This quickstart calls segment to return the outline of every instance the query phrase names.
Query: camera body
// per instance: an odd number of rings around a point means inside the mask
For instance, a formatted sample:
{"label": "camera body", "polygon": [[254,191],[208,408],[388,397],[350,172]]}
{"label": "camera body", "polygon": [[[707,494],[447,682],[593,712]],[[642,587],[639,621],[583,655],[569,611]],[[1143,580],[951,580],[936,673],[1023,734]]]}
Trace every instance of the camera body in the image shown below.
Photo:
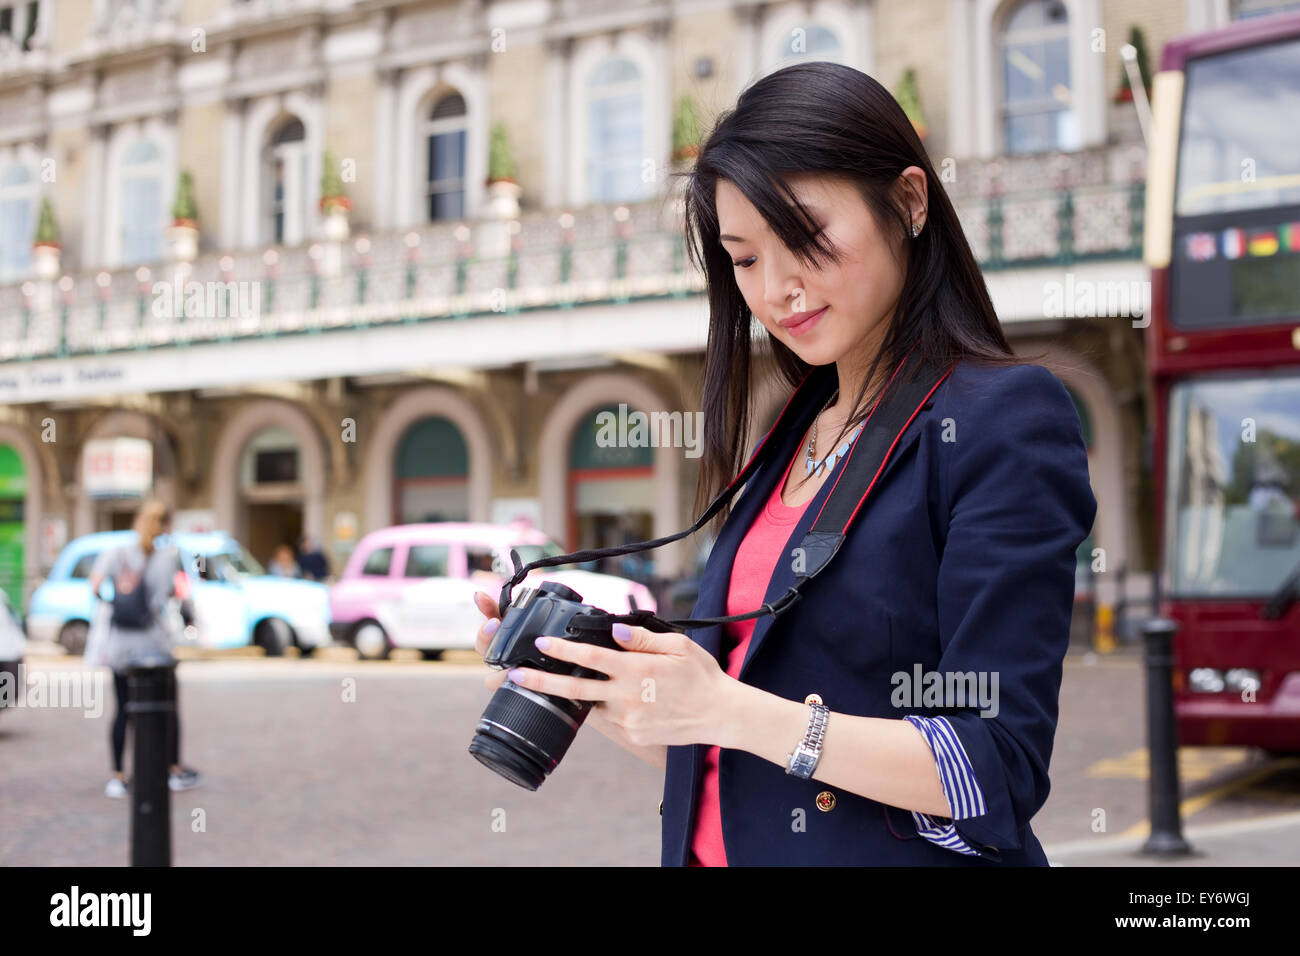
{"label": "camera body", "polygon": [[609,634],[608,627],[601,634],[587,630],[579,634],[569,626],[576,615],[609,616],[603,609],[582,603],[581,595],[566,586],[552,582],[544,582],[538,586],[521,589],[511,602],[485,654],[484,661],[490,668],[501,669],[525,666],[549,672],[588,678],[605,679],[605,675],[570,663],[546,657],[534,644],[534,638],[545,635],[556,636],[615,649],[621,649]]}
{"label": "camera body", "polygon": [[[468,751],[484,764],[513,783],[535,791],[564,756],[593,704],[528,690],[507,680],[494,693],[477,725]],[[546,582],[520,591],[511,602],[485,654],[485,662],[494,669],[526,666],[547,672],[597,679],[608,679],[607,675],[544,655],[534,644],[535,637],[546,635],[622,650],[612,637],[611,624],[612,614],[583,602],[580,594],[561,584]],[[574,619],[584,614],[598,619],[594,627],[589,619],[577,628]]]}

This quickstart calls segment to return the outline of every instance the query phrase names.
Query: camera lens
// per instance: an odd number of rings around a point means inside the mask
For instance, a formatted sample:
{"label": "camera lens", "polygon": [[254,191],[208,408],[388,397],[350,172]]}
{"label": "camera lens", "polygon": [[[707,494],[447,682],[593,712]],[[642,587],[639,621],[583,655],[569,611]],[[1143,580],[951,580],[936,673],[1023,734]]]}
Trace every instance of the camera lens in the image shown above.
{"label": "camera lens", "polygon": [[478,760],[515,784],[530,790],[536,790],[567,752],[590,708],[590,704],[533,692],[506,680],[494,693],[477,726],[469,750]]}

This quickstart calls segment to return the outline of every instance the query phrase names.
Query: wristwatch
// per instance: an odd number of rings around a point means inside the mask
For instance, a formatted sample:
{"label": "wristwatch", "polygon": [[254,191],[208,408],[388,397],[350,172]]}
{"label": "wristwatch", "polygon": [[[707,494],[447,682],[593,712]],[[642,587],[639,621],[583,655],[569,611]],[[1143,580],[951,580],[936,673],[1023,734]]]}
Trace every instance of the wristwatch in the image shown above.
{"label": "wristwatch", "polygon": [[808,780],[812,775],[821,755],[822,745],[830,709],[822,703],[810,703],[811,712],[807,729],[803,738],[788,759],[787,773]]}

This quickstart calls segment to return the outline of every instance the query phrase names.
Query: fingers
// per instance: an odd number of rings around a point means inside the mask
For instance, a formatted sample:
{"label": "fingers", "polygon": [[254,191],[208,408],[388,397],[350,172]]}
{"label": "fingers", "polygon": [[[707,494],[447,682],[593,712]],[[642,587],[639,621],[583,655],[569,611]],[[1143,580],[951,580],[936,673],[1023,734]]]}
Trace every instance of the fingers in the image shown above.
{"label": "fingers", "polygon": [[612,678],[618,676],[625,669],[627,662],[624,654],[620,651],[556,637],[537,637],[534,642],[535,646],[548,657],[579,665],[608,675]]}
{"label": "fingers", "polygon": [[490,672],[484,680],[484,686],[490,690],[495,691],[508,677],[506,670],[495,670]]}
{"label": "fingers", "polygon": [[583,701],[598,701],[607,700],[619,692],[611,685],[615,682],[583,678],[578,678],[567,675],[553,674],[529,668],[514,668],[507,672],[509,679],[518,686],[541,693]]}
{"label": "fingers", "polygon": [[637,627],[616,623],[613,627],[613,636],[619,645],[625,650],[662,654],[677,654],[684,653],[690,640],[686,635],[679,632],[654,632],[642,627]]}
{"label": "fingers", "polygon": [[493,618],[499,617],[498,600],[481,591],[474,592],[474,599],[477,607],[486,617]]}
{"label": "fingers", "polygon": [[475,649],[480,656],[485,656],[493,636],[500,624],[497,605],[490,597],[482,592],[475,592],[475,601],[480,611],[487,619],[477,632],[475,642]]}

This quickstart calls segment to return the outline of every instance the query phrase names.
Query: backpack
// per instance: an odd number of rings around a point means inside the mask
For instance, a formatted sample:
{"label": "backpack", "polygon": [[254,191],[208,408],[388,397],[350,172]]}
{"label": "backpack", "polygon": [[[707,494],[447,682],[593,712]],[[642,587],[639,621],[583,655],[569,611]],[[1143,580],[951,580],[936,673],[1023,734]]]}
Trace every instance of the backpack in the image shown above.
{"label": "backpack", "polygon": [[146,583],[150,554],[140,572],[138,582],[134,588],[128,591],[123,591],[118,582],[123,577],[120,573],[114,581],[111,622],[114,626],[126,629],[139,630],[147,629],[154,621],[155,616],[150,605]]}

